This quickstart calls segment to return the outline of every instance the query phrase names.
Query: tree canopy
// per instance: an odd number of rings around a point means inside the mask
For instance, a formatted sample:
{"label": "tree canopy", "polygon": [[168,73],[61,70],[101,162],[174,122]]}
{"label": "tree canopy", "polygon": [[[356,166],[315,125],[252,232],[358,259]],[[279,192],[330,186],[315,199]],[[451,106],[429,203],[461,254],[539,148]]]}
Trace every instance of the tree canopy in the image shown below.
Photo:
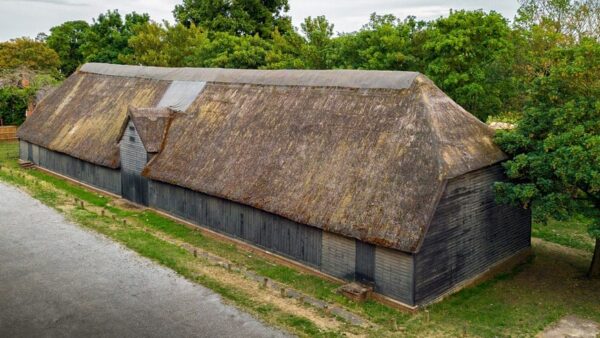
{"label": "tree canopy", "polygon": [[14,69],[22,67],[38,71],[56,71],[60,65],[60,61],[59,57],[55,51],[47,46],[44,42],[36,41],[29,38],[18,38],[9,41],[0,43],[0,69]]}
{"label": "tree canopy", "polygon": [[90,62],[120,63],[119,55],[125,55],[133,53],[128,43],[130,38],[134,37],[135,27],[148,23],[150,19],[148,14],[139,14],[135,12],[125,15],[124,20],[117,10],[112,11],[110,10],[105,13],[99,15],[97,19],[94,19],[93,24],[85,31],[83,36],[84,40],[80,47],[80,51],[85,61]]}
{"label": "tree canopy", "polygon": [[57,53],[60,59],[60,69],[63,74],[69,75],[75,71],[79,65],[83,63],[84,57],[80,48],[84,41],[84,37],[90,27],[88,23],[84,21],[69,21],[50,29],[50,34],[46,40],[47,45]]}
{"label": "tree canopy", "polygon": [[258,35],[263,38],[270,38],[273,31],[286,32],[292,30],[291,19],[284,14],[289,10],[288,0],[183,0],[182,4],[176,5],[173,13],[177,21],[187,26],[194,25],[202,27],[212,32],[223,32],[238,36],[247,35]]}
{"label": "tree canopy", "polygon": [[[584,215],[593,220],[589,231],[593,237],[600,238],[600,78],[600,45],[595,41],[586,39],[571,47],[554,49],[548,52],[548,59],[552,62],[545,75],[537,78],[533,81],[529,100],[526,104],[522,117],[515,131],[498,134],[497,142],[513,159],[504,163],[507,173],[512,182],[496,183],[499,201],[533,207],[536,221],[545,222],[550,218],[561,220],[578,215]],[[595,261],[590,268],[590,275],[600,276],[600,262]]]}

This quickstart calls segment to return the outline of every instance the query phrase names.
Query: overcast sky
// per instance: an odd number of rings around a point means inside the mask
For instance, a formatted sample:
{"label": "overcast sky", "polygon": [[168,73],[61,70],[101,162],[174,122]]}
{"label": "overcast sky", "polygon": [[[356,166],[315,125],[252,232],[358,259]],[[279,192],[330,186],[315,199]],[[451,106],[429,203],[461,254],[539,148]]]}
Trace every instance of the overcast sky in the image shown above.
{"label": "overcast sky", "polygon": [[[0,41],[23,36],[35,37],[39,32],[48,32],[50,28],[63,22],[73,20],[85,20],[91,22],[92,18],[109,9],[118,9],[123,14],[133,11],[150,13],[151,18],[156,21],[168,20],[173,22],[172,10],[176,4],[183,0],[133,0],[129,1],[117,0],[0,0]],[[298,26],[304,17],[311,16],[325,15],[335,26],[334,31],[339,32],[348,32],[357,30],[367,22],[370,13],[386,14],[390,13],[402,18],[412,14],[421,19],[431,19],[448,14],[449,9],[474,9],[495,10],[511,20],[514,16],[518,7],[518,0],[457,0],[453,1],[431,0],[289,0],[291,8],[289,13],[292,17],[294,25]]]}

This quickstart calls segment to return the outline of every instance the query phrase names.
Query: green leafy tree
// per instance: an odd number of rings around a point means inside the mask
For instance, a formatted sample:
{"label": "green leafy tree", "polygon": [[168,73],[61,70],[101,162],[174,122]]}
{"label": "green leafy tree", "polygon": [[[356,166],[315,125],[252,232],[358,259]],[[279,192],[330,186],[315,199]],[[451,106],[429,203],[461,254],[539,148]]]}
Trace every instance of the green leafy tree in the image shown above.
{"label": "green leafy tree", "polygon": [[179,23],[174,25],[164,22],[163,25],[153,22],[149,22],[134,29],[135,34],[129,40],[128,44],[133,53],[119,56],[119,58],[123,63],[130,64],[137,64],[153,66],[164,66],[175,67],[192,66],[196,65],[194,61],[194,53],[200,48],[209,42],[206,34],[201,28],[197,27],[193,24],[187,27]]}
{"label": "green leafy tree", "polygon": [[413,39],[420,31],[425,23],[410,17],[403,21],[392,15],[378,15],[373,13],[370,18],[370,22],[364,26],[357,33],[343,34],[335,40],[336,50],[333,63],[338,67],[345,68],[381,70],[418,70],[417,59],[412,55],[414,50]]}
{"label": "green leafy tree", "polygon": [[568,36],[574,37],[580,39],[587,37],[600,39],[600,2],[596,0],[573,1],[569,0],[520,0],[520,7],[517,14],[516,25],[527,30],[531,30],[534,25],[539,25],[545,22],[552,22],[554,30]]}
{"label": "green leafy tree", "polygon": [[515,87],[513,82],[512,71],[513,67],[511,63],[513,52],[511,40],[511,32],[506,19],[499,14],[494,12],[486,13],[482,11],[455,11],[445,18],[441,18],[431,23],[427,30],[422,54],[425,58],[425,73],[443,90],[468,111],[485,121],[488,116],[511,108],[511,100]]}
{"label": "green leafy tree", "polygon": [[15,86],[8,86],[0,88],[0,121],[6,125],[19,125],[23,123],[25,119],[25,113],[28,107],[28,105],[34,93],[31,88],[22,88]]}
{"label": "green leafy tree", "polygon": [[36,71],[44,71],[57,72],[60,62],[59,57],[55,51],[48,47],[45,43],[36,41],[29,38],[18,38],[9,41],[0,43],[0,69],[14,69],[24,67]]}
{"label": "green leafy tree", "polygon": [[283,33],[293,30],[289,16],[284,15],[289,9],[288,0],[183,0],[182,4],[176,6],[173,13],[177,21],[187,26],[193,24],[207,29],[211,32],[223,32],[239,36],[253,36],[257,34],[261,37],[268,39],[276,29]]}
{"label": "green leafy tree", "polygon": [[[46,89],[55,85],[60,81],[55,78],[56,74],[44,73],[34,73],[25,69],[19,69],[15,70],[6,70],[0,73],[0,81],[6,85],[0,86],[0,124],[13,125],[20,125],[25,119],[25,113],[31,100],[34,98],[39,89]],[[18,82],[25,75],[30,81],[29,85],[24,87],[19,85]]]}
{"label": "green leafy tree", "polygon": [[272,69],[301,69],[308,68],[304,59],[303,58],[303,51],[306,45],[305,39],[296,32],[294,30],[283,35],[277,30],[272,33],[271,47],[267,52],[265,58],[266,64],[265,68]]}
{"label": "green leafy tree", "polygon": [[589,217],[592,221],[589,231],[596,240],[595,252],[589,272],[589,276],[600,276],[600,77],[600,45],[597,41],[585,39],[572,47],[556,48],[548,52],[549,66],[546,73],[533,80],[529,102],[515,131],[499,133],[496,141],[513,159],[504,163],[510,182],[496,184],[497,197],[500,202],[518,204],[533,208],[535,221],[546,222],[550,217],[561,220],[578,215]]}
{"label": "green leafy tree", "polygon": [[233,68],[250,69],[265,68],[267,63],[266,56],[271,47],[270,42],[261,38],[257,35],[251,36],[238,36],[218,31],[208,43],[203,45],[195,51],[194,57],[190,59],[189,66],[195,66],[210,67]]}
{"label": "green leafy tree", "polygon": [[84,57],[80,49],[80,48],[84,41],[84,37],[90,25],[84,21],[68,21],[60,25],[50,28],[50,34],[46,40],[48,46],[54,50],[59,55],[61,66],[60,64],[60,69],[63,74],[68,76],[76,70],[84,61]]}
{"label": "green leafy tree", "polygon": [[332,53],[332,39],[334,26],[328,22],[325,16],[319,16],[312,19],[309,15],[301,25],[301,30],[305,35],[307,43],[302,44],[302,57],[306,66],[312,69],[322,69],[331,68],[328,64],[329,55]]}
{"label": "green leafy tree", "polygon": [[84,43],[80,46],[80,50],[86,62],[120,63],[119,55],[127,55],[133,52],[128,46],[128,41],[134,34],[135,28],[140,25],[143,25],[149,22],[149,16],[146,14],[139,14],[135,12],[125,15],[124,21],[117,10],[112,11],[110,10],[106,13],[100,14],[90,27],[83,35]]}

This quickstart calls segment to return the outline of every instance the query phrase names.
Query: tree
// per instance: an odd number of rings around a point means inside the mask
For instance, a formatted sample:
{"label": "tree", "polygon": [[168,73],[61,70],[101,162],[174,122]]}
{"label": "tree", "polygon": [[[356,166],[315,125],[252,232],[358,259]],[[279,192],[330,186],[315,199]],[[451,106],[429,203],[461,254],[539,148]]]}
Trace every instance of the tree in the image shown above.
{"label": "tree", "polygon": [[89,28],[89,24],[84,21],[68,21],[60,25],[51,28],[50,33],[46,41],[49,47],[53,49],[59,55],[61,64],[60,69],[63,74],[67,76],[74,72],[84,61],[84,57],[80,49],[81,46],[84,42],[84,37]]}
{"label": "tree", "polygon": [[308,68],[303,57],[303,51],[306,45],[305,39],[296,32],[294,30],[283,35],[276,29],[272,35],[271,42],[272,40],[271,47],[267,52],[265,58],[266,64],[265,68],[272,69],[301,69]]}
{"label": "tree", "polygon": [[312,19],[309,15],[301,25],[301,29],[305,36],[307,43],[302,44],[302,57],[308,68],[315,69],[323,69],[330,68],[328,64],[328,54],[331,54],[332,44],[333,28],[334,26],[328,22],[325,16],[319,16]]}
{"label": "tree", "polygon": [[424,22],[416,21],[412,16],[403,21],[392,15],[378,15],[373,13],[370,18],[370,22],[364,26],[357,33],[344,34],[335,40],[336,48],[335,59],[333,63],[342,68],[366,69],[375,70],[418,70],[416,60],[412,55],[413,49],[413,37],[424,27]]}
{"label": "tree", "polygon": [[137,26],[145,24],[149,22],[149,18],[148,14],[139,14],[135,12],[126,15],[124,21],[117,10],[112,11],[110,10],[105,14],[100,14],[90,27],[83,35],[84,41],[80,47],[80,50],[86,62],[120,63],[119,55],[124,55],[131,54],[132,50],[128,46],[128,40],[134,35],[134,31]]}
{"label": "tree", "polygon": [[[46,73],[36,73],[23,69],[17,69],[15,70],[5,70],[0,73],[0,80],[4,85],[0,87],[0,124],[19,125],[25,120],[25,113],[29,104],[39,90],[44,88],[46,89],[50,87],[55,86],[58,82],[54,75]],[[30,82],[28,86],[22,86],[18,84],[24,75]]]}
{"label": "tree", "polygon": [[194,57],[190,59],[189,65],[192,66],[250,69],[265,68],[267,63],[266,58],[267,53],[271,48],[271,44],[257,35],[251,36],[238,36],[218,31],[208,43],[203,45],[195,51]]}
{"label": "tree", "polygon": [[550,217],[560,220],[577,215],[583,215],[593,220],[588,232],[596,239],[595,253],[588,274],[593,277],[600,276],[600,78],[600,43],[591,39],[585,39],[573,46],[556,48],[548,52],[547,58],[551,59],[547,73],[539,76],[533,81],[529,100],[517,128],[512,132],[503,132],[496,137],[497,142],[513,159],[504,164],[510,182],[496,183],[497,199],[503,203],[520,204],[534,209],[535,221],[546,222]]}
{"label": "tree", "polygon": [[36,41],[29,38],[18,38],[9,41],[0,43],[0,69],[14,69],[22,67],[37,71],[42,71],[57,72],[60,62],[59,57],[54,50],[48,47],[45,43]]}
{"label": "tree", "polygon": [[425,73],[443,90],[459,104],[483,121],[489,116],[510,109],[510,99],[513,95],[515,86],[512,80],[512,67],[511,63],[513,52],[510,36],[511,32],[506,19],[496,12],[468,11],[454,11],[446,18],[441,18],[431,23],[427,30],[426,40],[423,46],[426,66]]}
{"label": "tree", "polygon": [[195,66],[194,53],[200,48],[209,42],[207,38],[207,34],[200,28],[192,24],[188,27],[179,23],[174,25],[164,22],[163,25],[153,22],[149,22],[134,29],[135,34],[129,39],[128,45],[132,52],[131,54],[121,55],[119,59],[124,63],[131,64],[137,64],[153,66],[167,66],[172,67]]}
{"label": "tree", "polygon": [[586,37],[590,37],[597,40],[600,39],[600,3],[596,0],[570,1],[572,0],[520,0],[520,7],[517,14],[516,25],[527,30],[531,30],[534,25],[539,25],[544,22],[552,22],[556,32],[579,39]]}
{"label": "tree", "polygon": [[183,0],[182,4],[176,6],[173,12],[176,21],[187,26],[194,24],[213,32],[225,32],[234,35],[241,36],[248,35],[253,36],[257,34],[261,37],[268,39],[276,29],[283,34],[292,30],[291,19],[284,14],[289,10],[288,0]]}

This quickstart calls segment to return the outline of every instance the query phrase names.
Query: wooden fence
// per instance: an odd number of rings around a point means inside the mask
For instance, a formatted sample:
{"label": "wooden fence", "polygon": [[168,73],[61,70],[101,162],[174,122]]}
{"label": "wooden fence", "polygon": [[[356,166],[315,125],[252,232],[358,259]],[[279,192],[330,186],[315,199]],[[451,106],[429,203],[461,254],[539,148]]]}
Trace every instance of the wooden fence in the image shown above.
{"label": "wooden fence", "polygon": [[0,141],[11,140],[16,140],[16,136],[17,126],[0,126]]}

